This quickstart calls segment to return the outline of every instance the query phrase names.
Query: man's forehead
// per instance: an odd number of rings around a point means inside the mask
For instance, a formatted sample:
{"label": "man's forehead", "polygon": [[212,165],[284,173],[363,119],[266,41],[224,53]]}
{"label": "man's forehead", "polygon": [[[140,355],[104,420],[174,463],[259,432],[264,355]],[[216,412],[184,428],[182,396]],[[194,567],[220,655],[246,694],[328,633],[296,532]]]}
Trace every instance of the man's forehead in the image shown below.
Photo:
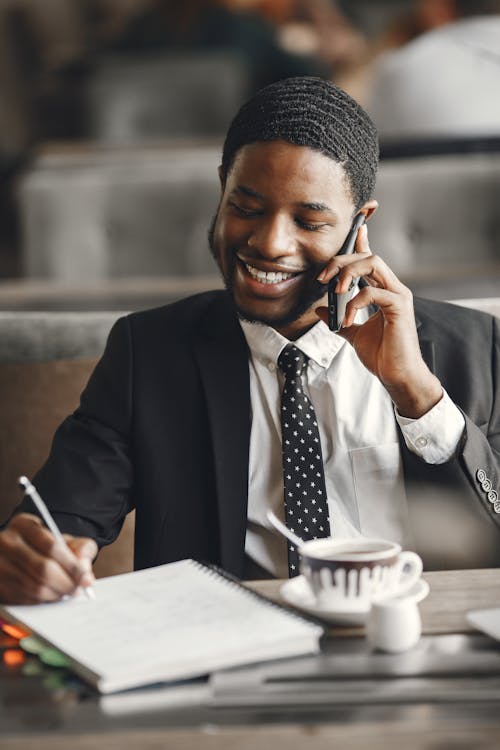
{"label": "man's forehead", "polygon": [[266,179],[272,178],[281,182],[285,188],[291,178],[300,179],[301,183],[310,187],[317,197],[308,198],[307,203],[320,205],[329,203],[322,196],[334,189],[351,195],[349,180],[342,164],[320,151],[304,145],[297,145],[281,140],[273,141],[258,141],[246,144],[238,150],[229,173],[229,188],[233,190],[238,189],[250,195],[254,193],[255,197],[259,197],[258,193],[265,192]]}
{"label": "man's forehead", "polygon": [[235,154],[233,161],[233,165],[248,157],[253,158],[257,156],[265,159],[278,152],[282,155],[288,155],[289,157],[301,155],[314,158],[321,161],[326,165],[336,165],[343,168],[341,163],[328,154],[321,150],[307,144],[299,144],[278,138],[276,139],[271,139],[252,141],[242,145]]}

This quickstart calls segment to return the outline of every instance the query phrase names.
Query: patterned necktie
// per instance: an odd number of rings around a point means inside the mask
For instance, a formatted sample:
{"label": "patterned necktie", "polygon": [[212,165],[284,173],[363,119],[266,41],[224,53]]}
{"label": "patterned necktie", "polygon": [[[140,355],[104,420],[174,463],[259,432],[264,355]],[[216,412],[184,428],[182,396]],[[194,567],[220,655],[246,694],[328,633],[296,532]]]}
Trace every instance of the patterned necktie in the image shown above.
{"label": "patterned necktie", "polygon": [[[323,463],[319,433],[314,407],[302,387],[302,376],[307,365],[308,357],[292,344],[288,344],[278,357],[278,365],[285,376],[281,405],[282,445],[284,484],[284,503],[286,526],[304,541],[329,536],[330,529]],[[294,544],[288,542],[288,561],[290,578],[299,574],[298,554]]]}

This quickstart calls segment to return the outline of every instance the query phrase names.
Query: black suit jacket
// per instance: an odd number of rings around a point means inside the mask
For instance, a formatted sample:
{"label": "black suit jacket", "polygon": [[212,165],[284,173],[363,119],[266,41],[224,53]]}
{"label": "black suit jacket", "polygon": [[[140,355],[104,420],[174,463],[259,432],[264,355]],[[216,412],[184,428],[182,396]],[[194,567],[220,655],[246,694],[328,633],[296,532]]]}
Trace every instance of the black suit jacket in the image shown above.
{"label": "black suit jacket", "polygon": [[[250,413],[248,348],[228,293],[211,291],[162,308],[136,313],[119,320],[111,331],[105,352],[83,393],[80,408],[61,425],[55,436],[50,456],[35,481],[62,528],[69,533],[93,536],[101,546],[114,540],[128,511],[136,506],[135,566],[141,568],[188,557],[213,561],[238,576],[243,574],[246,524]],[[417,523],[432,529],[435,516],[454,538],[453,519],[459,516],[469,529],[476,524],[481,540],[492,534],[486,557],[478,564],[494,564],[499,541],[500,507],[490,501],[499,488],[500,408],[498,369],[500,357],[499,321],[490,316],[442,303],[416,300],[415,309],[423,356],[466,416],[466,433],[456,457],[442,466],[429,466],[408,451],[401,439],[405,479],[410,507],[417,510]],[[425,551],[426,528],[416,549],[427,556],[426,567],[434,567],[432,554]]]}

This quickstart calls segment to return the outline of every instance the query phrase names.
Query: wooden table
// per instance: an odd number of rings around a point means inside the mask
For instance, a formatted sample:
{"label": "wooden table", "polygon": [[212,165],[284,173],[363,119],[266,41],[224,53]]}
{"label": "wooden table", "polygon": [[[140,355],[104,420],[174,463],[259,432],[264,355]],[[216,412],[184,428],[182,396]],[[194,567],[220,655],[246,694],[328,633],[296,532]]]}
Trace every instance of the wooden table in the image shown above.
{"label": "wooden table", "polygon": [[[436,571],[424,573],[423,577],[430,585],[429,595],[419,606],[422,619],[423,634],[456,633],[466,633],[472,631],[465,618],[466,611],[489,607],[500,606],[500,569],[484,569],[483,570],[447,571]],[[268,598],[283,604],[285,604],[279,593],[282,581],[270,580],[250,582],[249,586]],[[331,629],[332,634],[339,636],[363,634],[363,628],[352,628],[336,627]]]}
{"label": "wooden table", "polygon": [[[447,750],[496,750],[500,745],[500,700],[474,701],[474,697],[461,703],[435,703],[427,701],[403,705],[353,705],[264,710],[250,707],[228,710],[196,705],[184,710],[167,707],[123,712],[121,716],[106,717],[96,695],[88,693],[48,691],[28,677],[0,667],[0,749],[6,750],[94,750],[101,747],[111,750],[247,750],[253,748],[279,750]],[[430,634],[465,633],[464,639],[475,638],[465,620],[465,614],[469,609],[500,606],[500,570],[429,572],[425,576],[431,587],[429,597],[421,605],[424,632]],[[279,600],[279,581],[251,582],[251,587],[271,598]],[[363,629],[331,628],[331,637],[353,644],[352,636],[363,636]],[[497,658],[500,646],[484,636],[484,648]]]}

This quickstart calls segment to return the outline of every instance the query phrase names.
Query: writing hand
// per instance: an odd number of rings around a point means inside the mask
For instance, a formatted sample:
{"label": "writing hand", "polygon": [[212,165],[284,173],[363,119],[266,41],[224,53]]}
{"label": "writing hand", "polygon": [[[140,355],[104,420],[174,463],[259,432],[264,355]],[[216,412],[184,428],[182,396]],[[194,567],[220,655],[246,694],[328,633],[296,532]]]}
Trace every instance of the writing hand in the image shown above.
{"label": "writing hand", "polygon": [[78,587],[92,585],[94,578],[92,571],[92,562],[97,553],[97,545],[93,539],[65,536],[68,547],[56,541],[38,516],[26,513],[15,515],[8,525],[0,534],[0,602],[12,604],[28,604],[55,601],[66,595],[74,594]]}
{"label": "writing hand", "polygon": [[[334,256],[320,277],[321,283],[326,283],[339,272],[339,280],[336,291],[340,294],[347,293],[350,283],[362,276],[368,283],[347,305],[343,326],[338,333],[352,345],[361,361],[385,386],[402,417],[418,418],[428,411],[442,398],[442,388],[440,382],[429,370],[421,355],[414,316],[412,294],[381,258],[371,253],[368,241],[366,224],[359,231],[354,255],[347,256]],[[357,312],[371,304],[375,305],[380,309],[365,322],[359,325],[353,323]],[[326,323],[329,315],[326,307],[318,307],[317,313]]]}

